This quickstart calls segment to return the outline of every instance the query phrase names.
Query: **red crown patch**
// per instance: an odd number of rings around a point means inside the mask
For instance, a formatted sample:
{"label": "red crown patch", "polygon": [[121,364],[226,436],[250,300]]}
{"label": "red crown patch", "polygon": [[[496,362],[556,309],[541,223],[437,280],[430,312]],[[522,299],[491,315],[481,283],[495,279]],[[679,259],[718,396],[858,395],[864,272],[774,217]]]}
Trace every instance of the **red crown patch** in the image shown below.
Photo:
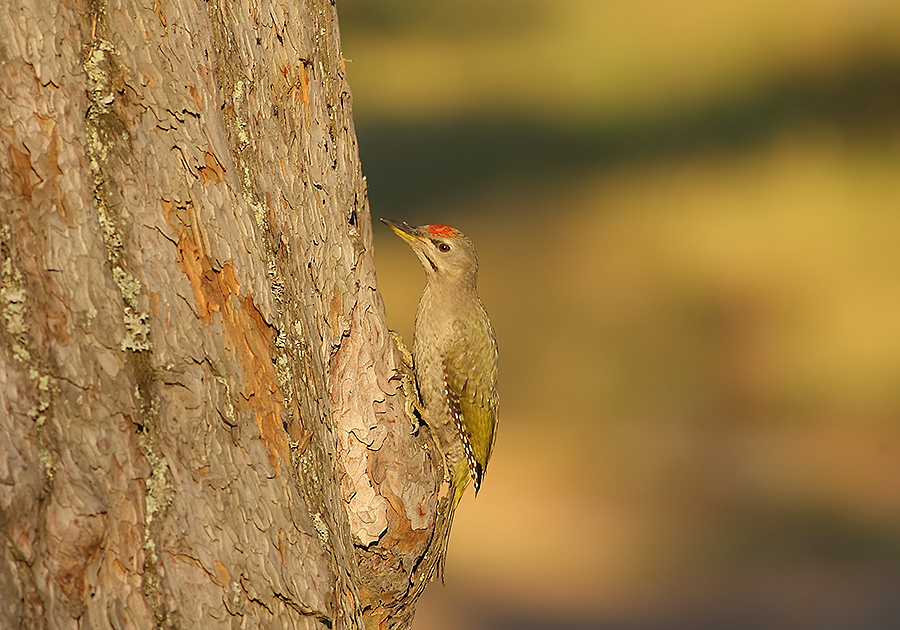
{"label": "red crown patch", "polygon": [[461,233],[454,228],[449,226],[438,224],[427,225],[428,231],[435,237],[449,238],[456,237]]}

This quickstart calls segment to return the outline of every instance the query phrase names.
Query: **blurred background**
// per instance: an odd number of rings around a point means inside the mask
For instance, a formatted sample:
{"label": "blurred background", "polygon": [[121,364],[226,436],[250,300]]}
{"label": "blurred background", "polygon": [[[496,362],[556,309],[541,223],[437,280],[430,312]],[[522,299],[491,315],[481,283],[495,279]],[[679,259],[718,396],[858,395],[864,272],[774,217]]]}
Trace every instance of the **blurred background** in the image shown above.
{"label": "blurred background", "polygon": [[[501,427],[493,459],[479,499],[465,498],[456,517],[443,586],[431,584],[420,604],[415,630],[596,629],[884,629],[900,627],[900,3],[895,0],[428,0],[338,0],[343,44],[372,216],[457,226],[475,240],[481,257],[480,292],[496,326],[501,353]],[[376,223],[377,274],[391,325],[411,341],[413,317],[425,276],[407,245]]]}

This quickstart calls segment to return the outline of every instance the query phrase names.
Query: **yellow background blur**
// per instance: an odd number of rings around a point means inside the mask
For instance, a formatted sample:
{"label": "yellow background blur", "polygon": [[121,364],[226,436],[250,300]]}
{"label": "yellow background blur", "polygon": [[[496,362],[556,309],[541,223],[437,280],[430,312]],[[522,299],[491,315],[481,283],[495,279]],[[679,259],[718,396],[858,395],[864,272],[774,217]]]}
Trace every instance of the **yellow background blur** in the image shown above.
{"label": "yellow background blur", "polygon": [[[431,585],[421,601],[415,630],[763,628],[900,628],[900,3],[895,0],[592,0],[338,0],[343,46],[373,216],[457,226],[475,240],[481,256],[480,292],[497,329],[501,353],[501,427],[490,470],[477,501],[467,495],[457,515],[446,568],[446,586]],[[412,322],[424,275],[407,245],[376,224],[378,278],[391,325],[411,340]]]}

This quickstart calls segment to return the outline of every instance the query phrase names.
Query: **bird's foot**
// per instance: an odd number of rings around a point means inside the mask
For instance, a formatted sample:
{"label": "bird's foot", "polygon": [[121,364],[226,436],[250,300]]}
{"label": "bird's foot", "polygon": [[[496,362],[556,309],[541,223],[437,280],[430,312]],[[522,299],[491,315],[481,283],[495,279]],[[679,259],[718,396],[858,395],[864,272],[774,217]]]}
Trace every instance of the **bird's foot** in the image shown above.
{"label": "bird's foot", "polygon": [[421,401],[415,376],[413,355],[404,342],[401,335],[397,331],[390,330],[389,332],[397,348],[400,361],[395,374],[400,380],[405,400],[405,412],[412,425],[412,434],[416,434],[424,416],[424,407]]}

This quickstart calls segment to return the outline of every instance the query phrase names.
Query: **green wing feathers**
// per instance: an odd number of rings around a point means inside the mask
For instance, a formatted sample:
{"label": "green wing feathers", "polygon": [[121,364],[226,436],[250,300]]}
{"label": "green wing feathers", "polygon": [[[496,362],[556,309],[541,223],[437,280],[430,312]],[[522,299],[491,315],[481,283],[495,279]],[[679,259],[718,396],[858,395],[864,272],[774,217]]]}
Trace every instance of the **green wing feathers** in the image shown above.
{"label": "green wing feathers", "polygon": [[478,331],[465,330],[458,344],[445,356],[443,365],[448,401],[459,419],[457,425],[466,448],[471,475],[475,484],[476,494],[480,486],[491,454],[498,417],[498,399],[496,391],[497,365],[496,343],[488,330],[478,335]]}

